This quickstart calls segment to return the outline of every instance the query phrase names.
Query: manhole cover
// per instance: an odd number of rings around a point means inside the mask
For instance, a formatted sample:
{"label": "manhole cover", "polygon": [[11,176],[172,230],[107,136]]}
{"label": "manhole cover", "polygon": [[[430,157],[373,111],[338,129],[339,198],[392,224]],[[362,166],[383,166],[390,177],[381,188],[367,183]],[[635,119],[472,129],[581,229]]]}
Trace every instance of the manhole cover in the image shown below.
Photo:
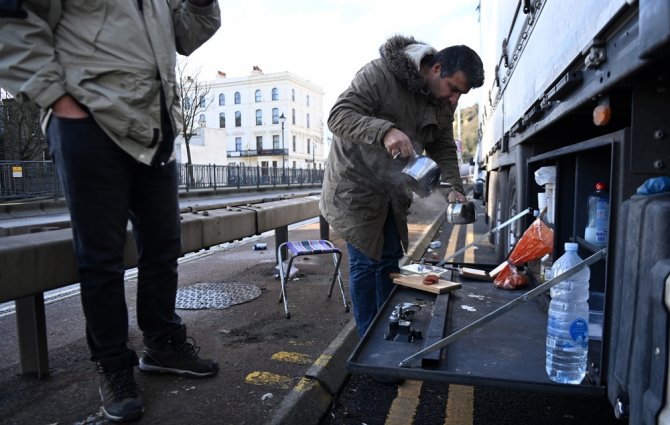
{"label": "manhole cover", "polygon": [[198,283],[185,288],[179,288],[177,292],[176,305],[176,309],[225,309],[233,305],[250,301],[260,296],[261,290],[256,286],[248,284],[234,283]]}

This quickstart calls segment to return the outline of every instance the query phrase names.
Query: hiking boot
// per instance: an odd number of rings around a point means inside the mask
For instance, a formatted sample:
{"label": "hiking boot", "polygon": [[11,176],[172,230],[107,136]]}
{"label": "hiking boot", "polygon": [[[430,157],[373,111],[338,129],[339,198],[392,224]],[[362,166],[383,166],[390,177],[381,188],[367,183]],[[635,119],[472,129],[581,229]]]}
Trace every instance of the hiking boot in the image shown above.
{"label": "hiking boot", "polygon": [[190,337],[181,342],[170,341],[161,348],[155,350],[145,349],[139,361],[139,368],[141,372],[150,374],[155,373],[170,373],[199,378],[207,377],[215,375],[218,371],[218,363],[210,359],[203,359],[199,357],[200,347],[195,346],[195,341]]}
{"label": "hiking boot", "polygon": [[134,368],[132,367],[112,372],[105,371],[102,366],[98,363],[98,369],[100,373],[100,382],[99,391],[102,401],[102,410],[105,417],[109,420],[115,422],[122,422],[131,421],[140,418],[144,412],[142,400],[137,390],[137,387],[133,376]]}

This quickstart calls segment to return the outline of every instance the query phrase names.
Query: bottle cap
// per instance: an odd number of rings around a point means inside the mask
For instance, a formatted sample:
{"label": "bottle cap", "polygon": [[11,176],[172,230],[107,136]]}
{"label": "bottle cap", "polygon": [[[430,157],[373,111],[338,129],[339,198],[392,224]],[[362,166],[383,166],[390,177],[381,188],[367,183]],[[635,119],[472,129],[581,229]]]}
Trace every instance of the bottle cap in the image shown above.
{"label": "bottle cap", "polygon": [[564,245],[564,249],[567,251],[576,251],[578,248],[578,244],[573,242],[566,242]]}
{"label": "bottle cap", "polygon": [[595,185],[595,189],[601,191],[607,190],[606,189],[606,184],[602,182],[597,182]]}

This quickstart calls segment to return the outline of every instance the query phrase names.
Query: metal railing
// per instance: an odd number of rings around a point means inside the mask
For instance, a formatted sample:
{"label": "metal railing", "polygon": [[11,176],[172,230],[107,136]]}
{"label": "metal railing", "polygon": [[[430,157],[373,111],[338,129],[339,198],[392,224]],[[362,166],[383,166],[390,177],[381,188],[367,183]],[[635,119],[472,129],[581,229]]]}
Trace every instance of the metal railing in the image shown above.
{"label": "metal railing", "polygon": [[[179,164],[179,190],[254,187],[320,185],[323,180],[324,170],[232,165],[195,165]],[[63,196],[63,190],[52,161],[0,161],[0,202],[36,198],[49,197],[58,198]]]}
{"label": "metal railing", "polygon": [[50,197],[61,197],[63,193],[62,185],[56,175],[54,164],[50,161],[0,161],[0,201],[16,200],[29,198]]}

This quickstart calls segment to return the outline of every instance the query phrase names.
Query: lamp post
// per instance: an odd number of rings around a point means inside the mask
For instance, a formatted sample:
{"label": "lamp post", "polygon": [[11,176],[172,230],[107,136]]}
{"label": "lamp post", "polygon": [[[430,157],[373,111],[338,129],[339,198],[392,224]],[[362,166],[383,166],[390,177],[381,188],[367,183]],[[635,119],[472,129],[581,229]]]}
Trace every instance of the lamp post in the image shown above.
{"label": "lamp post", "polygon": [[282,174],[283,178],[282,183],[285,183],[285,155],[284,134],[284,126],[286,119],[285,115],[282,113],[279,117],[279,118],[281,125],[281,131],[282,153]]}

